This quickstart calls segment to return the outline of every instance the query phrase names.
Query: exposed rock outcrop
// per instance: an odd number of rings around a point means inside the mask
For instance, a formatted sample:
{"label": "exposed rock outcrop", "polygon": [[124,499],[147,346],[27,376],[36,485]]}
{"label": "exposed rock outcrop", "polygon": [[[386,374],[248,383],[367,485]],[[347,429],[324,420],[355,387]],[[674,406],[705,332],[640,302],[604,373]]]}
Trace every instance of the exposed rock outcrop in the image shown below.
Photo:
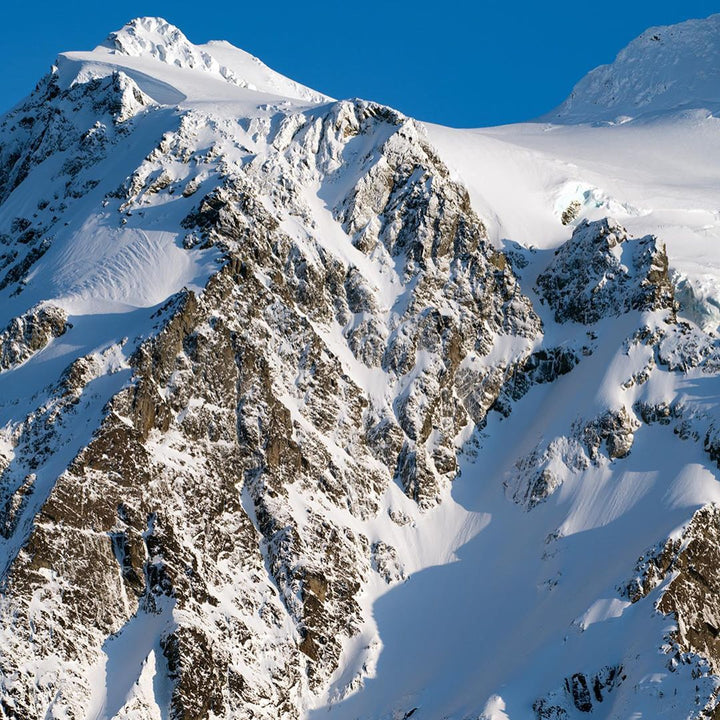
{"label": "exposed rock outcrop", "polygon": [[608,411],[585,427],[583,431],[583,440],[587,448],[591,460],[595,460],[603,444],[607,455],[609,459],[624,458],[629,454],[633,443],[634,433],[641,425],[624,406],[618,411]]}
{"label": "exposed rock outcrop", "polygon": [[687,653],[697,653],[709,661],[713,672],[717,674],[720,667],[720,509],[715,506],[707,506],[697,511],[681,536],[671,540],[641,557],[638,564],[636,576],[624,591],[633,602],[640,600],[665,581],[669,581],[656,604],[661,612],[674,615],[677,619],[677,629],[671,634],[677,650]]}
{"label": "exposed rock outcrop", "polygon": [[0,369],[6,370],[19,364],[26,360],[35,353],[43,349],[51,340],[64,334],[67,328],[67,318],[65,312],[60,308],[48,305],[41,305],[14,319],[0,334]]}
{"label": "exposed rock outcrop", "polygon": [[532,705],[537,720],[566,720],[577,712],[584,714],[592,713],[596,709],[600,712],[603,701],[607,699],[608,695],[627,678],[620,664],[619,666],[604,667],[593,675],[589,675],[579,672],[565,679],[561,690],[551,693],[547,696],[538,700]]}
{"label": "exposed rock outcrop", "polygon": [[624,229],[613,219],[604,219],[594,222],[582,221],[573,232],[572,238],[559,248],[548,268],[537,278],[537,284],[547,302],[554,311],[556,322],[572,321],[590,325],[604,317],[618,315],[633,310],[669,310],[674,317],[674,305],[673,287],[668,274],[668,260],[664,249],[658,246],[656,239],[650,236],[632,241]]}

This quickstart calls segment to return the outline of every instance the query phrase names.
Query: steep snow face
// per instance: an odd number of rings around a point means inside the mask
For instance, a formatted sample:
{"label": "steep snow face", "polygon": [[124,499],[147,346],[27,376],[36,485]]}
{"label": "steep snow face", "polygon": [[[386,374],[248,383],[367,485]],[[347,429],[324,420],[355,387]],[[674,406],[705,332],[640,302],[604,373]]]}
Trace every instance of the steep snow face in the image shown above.
{"label": "steep snow face", "polygon": [[704,19],[691,20],[675,25],[650,28],[621,51],[612,64],[601,66],[592,71],[575,86],[570,96],[557,108],[541,118],[551,122],[569,123],[603,121],[624,122],[632,118],[666,111],[701,108],[716,112],[720,109],[720,13]]}

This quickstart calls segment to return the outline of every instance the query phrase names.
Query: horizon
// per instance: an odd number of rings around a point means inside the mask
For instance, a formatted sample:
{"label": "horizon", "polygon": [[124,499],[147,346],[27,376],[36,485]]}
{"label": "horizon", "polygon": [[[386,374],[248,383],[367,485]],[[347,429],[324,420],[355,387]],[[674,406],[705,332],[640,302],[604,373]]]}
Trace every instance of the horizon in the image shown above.
{"label": "horizon", "polygon": [[[243,8],[222,2],[210,18],[189,3],[132,2],[98,11],[86,1],[71,4],[82,12],[70,14],[43,0],[33,6],[47,21],[33,25],[33,48],[28,50],[27,37],[14,32],[24,11],[12,7],[0,32],[0,42],[10,62],[0,82],[0,112],[5,113],[29,94],[60,52],[91,49],[136,16],[159,16],[176,26],[195,44],[223,39],[259,58],[263,63],[294,80],[336,98],[360,97],[388,105],[421,121],[457,127],[482,127],[529,121],[551,111],[568,96],[577,82],[596,66],[611,63],[619,51],[647,28],[707,17],[719,9],[709,2],[688,2],[681,8],[668,2],[636,4],[629,8],[616,0],[607,1],[601,14],[560,2],[546,9],[533,6],[511,8],[493,0],[470,7],[458,2],[444,15],[430,15],[429,4],[395,3],[382,9],[379,2],[343,9],[344,16],[334,16],[322,2],[308,6],[325,10],[317,14],[283,1],[276,5],[275,22],[270,24],[261,8]],[[427,22],[433,21],[431,42],[427,42]]]}

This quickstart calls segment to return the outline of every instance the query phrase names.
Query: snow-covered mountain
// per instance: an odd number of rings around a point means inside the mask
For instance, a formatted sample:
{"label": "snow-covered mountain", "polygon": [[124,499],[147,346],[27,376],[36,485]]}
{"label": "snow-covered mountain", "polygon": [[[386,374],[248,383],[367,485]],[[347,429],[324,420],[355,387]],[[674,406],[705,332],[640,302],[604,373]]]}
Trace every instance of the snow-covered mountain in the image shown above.
{"label": "snow-covered mountain", "polygon": [[690,20],[676,25],[650,28],[621,51],[613,63],[596,68],[577,84],[568,98],[545,118],[549,121],[567,123],[602,121],[625,122],[629,119],[672,111],[702,108],[717,112],[720,108],[720,13],[701,20]]}
{"label": "snow-covered mountain", "polygon": [[592,72],[547,122],[470,131],[423,125],[385,106],[361,100],[337,101],[281,76],[227,42],[195,46],[177,29],[157,17],[135,19],[91,52],[64,53],[31,95],[0,120],[0,557],[0,717],[68,719],[434,719],[712,718],[720,713],[720,340],[720,210],[720,144],[712,78],[717,76],[718,16],[641,35],[610,67]]}

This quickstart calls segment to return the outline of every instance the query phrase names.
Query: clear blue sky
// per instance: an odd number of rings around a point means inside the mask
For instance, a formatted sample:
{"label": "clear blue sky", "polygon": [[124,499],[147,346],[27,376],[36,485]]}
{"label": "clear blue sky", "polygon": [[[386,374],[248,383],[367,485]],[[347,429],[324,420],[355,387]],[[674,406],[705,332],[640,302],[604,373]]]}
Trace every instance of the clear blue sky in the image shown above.
{"label": "clear blue sky", "polygon": [[597,2],[540,2],[496,0],[460,1],[332,1],[304,0],[244,3],[240,0],[203,0],[166,2],[124,0],[109,2],[29,0],[23,3],[5,3],[0,31],[4,70],[0,74],[0,111],[6,110],[27,94],[60,51],[92,49],[111,31],[138,15],[160,15],[180,27],[190,40],[198,43],[223,38],[254,54],[276,70],[335,97],[362,97],[383,102],[419,119],[457,126],[484,126],[529,119],[546,112],[562,101],[580,77],[597,65],[611,61],[623,46],[650,25],[668,24],[720,12],[720,1],[604,0]]}

